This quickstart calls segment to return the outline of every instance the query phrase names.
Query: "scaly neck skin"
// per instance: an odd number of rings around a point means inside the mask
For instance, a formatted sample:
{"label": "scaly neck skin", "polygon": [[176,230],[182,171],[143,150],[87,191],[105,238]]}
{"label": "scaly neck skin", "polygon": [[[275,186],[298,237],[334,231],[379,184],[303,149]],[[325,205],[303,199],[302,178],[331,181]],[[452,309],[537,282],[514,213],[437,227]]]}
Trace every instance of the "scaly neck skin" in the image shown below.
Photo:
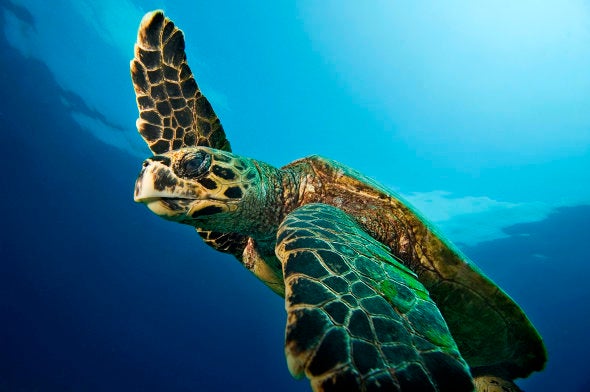
{"label": "scaly neck skin", "polygon": [[261,245],[266,244],[274,250],[274,244],[276,240],[276,233],[280,224],[288,213],[300,205],[300,191],[302,183],[301,167],[290,167],[283,169],[279,169],[263,162],[252,160],[251,164],[255,165],[260,175],[260,185],[251,195],[244,200],[244,209],[249,216],[247,220],[253,224],[248,235]]}

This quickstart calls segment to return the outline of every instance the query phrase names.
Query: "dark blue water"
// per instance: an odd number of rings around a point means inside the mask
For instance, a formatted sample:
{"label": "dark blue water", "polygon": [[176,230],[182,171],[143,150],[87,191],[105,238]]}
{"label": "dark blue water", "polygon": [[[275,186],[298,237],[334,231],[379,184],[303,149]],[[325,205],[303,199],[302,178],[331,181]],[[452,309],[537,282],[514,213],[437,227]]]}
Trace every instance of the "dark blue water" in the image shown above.
{"label": "dark blue water", "polygon": [[69,106],[62,103],[63,92],[43,63],[22,57],[1,40],[2,136],[4,171],[0,280],[0,391],[105,391],[109,390],[160,391],[187,391],[266,390],[266,385],[282,385],[285,390],[305,390],[307,384],[292,382],[282,358],[282,344],[285,319],[281,300],[260,284],[232,259],[208,249],[192,229],[164,223],[132,200],[133,181],[141,161],[97,141],[71,119]]}
{"label": "dark blue water", "polygon": [[[72,119],[73,110],[106,124],[109,118],[86,105],[83,98],[62,88],[44,63],[21,55],[0,35],[0,109],[2,157],[2,233],[0,247],[0,391],[271,391],[307,391],[309,383],[293,381],[287,370],[282,349],[285,320],[282,299],[273,294],[230,257],[207,248],[190,228],[163,221],[132,201],[132,187],[142,160],[99,141]],[[555,209],[545,220],[506,227],[507,237],[462,248],[523,306],[546,340],[550,361],[545,371],[519,383],[528,391],[590,391],[590,379],[587,352],[590,347],[590,292],[587,281],[589,273],[587,246],[590,240],[590,206],[580,205]],[[25,9],[0,3],[27,23],[35,24]]]}

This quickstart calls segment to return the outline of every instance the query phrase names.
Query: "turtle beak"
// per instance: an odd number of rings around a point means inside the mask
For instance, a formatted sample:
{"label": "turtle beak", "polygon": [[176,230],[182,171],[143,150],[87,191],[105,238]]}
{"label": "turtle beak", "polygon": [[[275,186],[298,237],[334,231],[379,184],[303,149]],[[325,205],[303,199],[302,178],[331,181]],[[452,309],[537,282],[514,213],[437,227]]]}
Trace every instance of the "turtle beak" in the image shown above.
{"label": "turtle beak", "polygon": [[171,159],[165,156],[155,156],[146,159],[135,183],[134,200],[137,202],[147,203],[145,202],[152,199],[199,199],[202,195],[198,188],[191,187],[189,183],[177,176],[171,167]]}
{"label": "turtle beak", "polygon": [[163,198],[168,197],[173,197],[163,189],[157,190],[155,186],[157,178],[165,166],[158,162],[154,162],[150,160],[146,160],[143,165],[141,172],[140,172],[135,184],[134,197],[134,201],[137,202],[145,203],[151,199]]}
{"label": "turtle beak", "polygon": [[182,219],[189,208],[192,200],[188,198],[179,197],[178,192],[179,179],[172,173],[170,168],[158,160],[149,159],[144,162],[143,167],[135,183],[134,201],[145,204],[149,209],[157,215],[166,219],[173,220]]}

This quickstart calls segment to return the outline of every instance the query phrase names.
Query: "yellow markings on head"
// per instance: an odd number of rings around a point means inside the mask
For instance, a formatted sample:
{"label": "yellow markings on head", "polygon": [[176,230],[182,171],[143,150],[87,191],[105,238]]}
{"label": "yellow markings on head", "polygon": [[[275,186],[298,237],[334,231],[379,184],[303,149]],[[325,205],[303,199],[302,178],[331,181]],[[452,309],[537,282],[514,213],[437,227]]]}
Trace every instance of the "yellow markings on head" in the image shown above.
{"label": "yellow markings on head", "polygon": [[217,200],[237,200],[241,199],[249,188],[253,185],[257,184],[259,180],[257,170],[253,164],[241,158],[235,157],[228,153],[216,151],[212,156],[211,165],[207,174],[201,178],[194,180],[201,186],[207,189],[210,198]]}
{"label": "yellow markings on head", "polygon": [[135,200],[146,204],[150,210],[163,218],[189,224],[197,224],[205,226],[209,224],[219,227],[235,229],[240,220],[239,211],[247,211],[249,206],[256,197],[254,186],[260,184],[260,175],[254,162],[234,155],[228,152],[206,147],[192,147],[172,151],[147,159],[136,183]]}

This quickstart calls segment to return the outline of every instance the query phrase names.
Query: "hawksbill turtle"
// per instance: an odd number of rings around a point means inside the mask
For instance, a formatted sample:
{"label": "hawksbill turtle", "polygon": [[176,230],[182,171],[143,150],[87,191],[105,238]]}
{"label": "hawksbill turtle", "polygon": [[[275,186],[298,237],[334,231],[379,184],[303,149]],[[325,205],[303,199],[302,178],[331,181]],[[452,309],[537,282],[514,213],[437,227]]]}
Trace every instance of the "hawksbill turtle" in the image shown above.
{"label": "hawksbill turtle", "polygon": [[313,391],[519,391],[513,380],[543,369],[547,358],[543,340],[519,306],[430,225],[422,216],[399,197],[367,177],[335,161],[312,155],[276,169],[267,163],[233,154],[222,126],[206,97],[202,94],[186,61],[184,34],[160,10],[146,14],[140,23],[131,73],[139,110],[137,129],[155,155],[145,161],[135,184],[134,199],[165,219],[193,226],[208,245],[234,256],[271,290],[285,298],[287,317],[285,352],[289,371],[295,378],[309,377]]}

